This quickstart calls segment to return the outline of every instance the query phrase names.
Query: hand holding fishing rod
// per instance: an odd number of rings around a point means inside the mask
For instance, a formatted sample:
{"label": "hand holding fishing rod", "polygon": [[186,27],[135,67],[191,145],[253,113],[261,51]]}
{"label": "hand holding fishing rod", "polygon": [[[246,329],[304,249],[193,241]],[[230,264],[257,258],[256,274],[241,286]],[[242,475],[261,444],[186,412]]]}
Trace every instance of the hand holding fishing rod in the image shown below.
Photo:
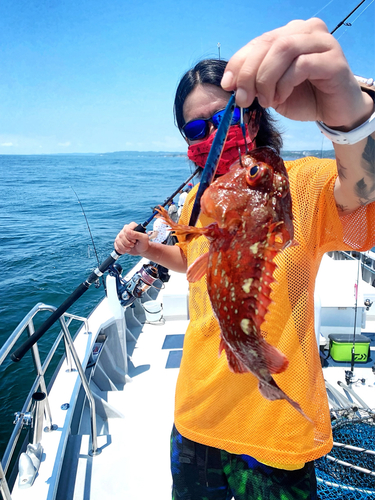
{"label": "hand holding fishing rod", "polygon": [[[26,353],[48,330],[88,289],[100,277],[113,265],[122,254],[121,252],[114,250],[88,277],[85,281],[80,284],[74,291],[47,319],[24,343],[11,354],[11,359],[15,362],[20,361]],[[178,188],[170,197],[165,200],[161,206],[165,207],[187,183],[198,173],[199,169],[196,169]],[[137,232],[144,233],[147,226],[158,212],[154,212],[143,224],[135,225],[133,230]]]}

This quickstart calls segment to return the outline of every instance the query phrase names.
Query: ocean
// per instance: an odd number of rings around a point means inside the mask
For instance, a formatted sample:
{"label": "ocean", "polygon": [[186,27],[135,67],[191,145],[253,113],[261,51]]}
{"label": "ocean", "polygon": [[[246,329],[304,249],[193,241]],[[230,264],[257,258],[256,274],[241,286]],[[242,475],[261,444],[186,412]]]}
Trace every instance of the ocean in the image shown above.
{"label": "ocean", "polygon": [[[83,213],[74,191],[78,196],[88,220],[100,263],[112,252],[114,239],[124,224],[132,221],[143,223],[151,214],[152,207],[163,202],[190,176],[195,168],[183,153],[128,152],[79,155],[0,155],[0,259],[1,273],[0,296],[0,347],[32,307],[39,302],[57,307],[83,282],[97,265],[94,249]],[[0,368],[0,459],[12,431],[15,412],[21,411],[23,402],[35,377],[30,352],[20,363],[13,363],[8,357]],[[68,311],[85,317],[104,296],[103,286],[97,288],[93,285]],[[38,343],[43,357],[47,353],[59,330],[55,325],[44,336]],[[320,151],[288,152],[283,155],[284,159],[292,159],[303,156],[322,156]],[[140,258],[124,255],[118,261],[127,272]],[[57,361],[51,365],[50,375],[56,366]],[[331,152],[325,152],[324,157],[333,156]],[[27,338],[25,331],[20,343]],[[48,317],[41,315],[41,322]]]}

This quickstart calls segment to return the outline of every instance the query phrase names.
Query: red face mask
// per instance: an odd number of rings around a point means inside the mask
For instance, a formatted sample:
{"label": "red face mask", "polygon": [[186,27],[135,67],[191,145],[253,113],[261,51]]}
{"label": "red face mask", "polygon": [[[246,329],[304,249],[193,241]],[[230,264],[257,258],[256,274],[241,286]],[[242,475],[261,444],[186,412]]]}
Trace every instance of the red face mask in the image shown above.
{"label": "red face mask", "polygon": [[[240,126],[232,126],[229,130],[219,163],[216,171],[216,175],[222,175],[228,172],[230,167],[235,161],[239,159],[239,151],[240,149],[241,155],[246,153],[246,144]],[[204,168],[216,132],[213,132],[207,139],[194,145],[190,145],[188,149],[188,158],[194,162],[198,166]],[[254,145],[250,138],[247,129],[246,132],[246,142],[248,151],[254,150]]]}

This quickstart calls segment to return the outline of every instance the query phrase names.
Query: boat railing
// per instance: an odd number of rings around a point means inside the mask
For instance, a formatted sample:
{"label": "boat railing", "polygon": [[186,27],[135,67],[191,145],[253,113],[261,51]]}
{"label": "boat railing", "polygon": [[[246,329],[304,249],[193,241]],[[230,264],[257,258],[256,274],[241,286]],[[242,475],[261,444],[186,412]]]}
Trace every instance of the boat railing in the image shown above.
{"label": "boat railing", "polygon": [[[50,364],[62,339],[64,340],[66,362],[68,366],[67,372],[77,370],[79,375],[89,403],[91,416],[92,448],[90,455],[100,454],[97,445],[95,402],[72,339],[69,329],[72,320],[83,321],[87,335],[89,332],[88,319],[65,312],[59,319],[61,330],[42,363],[37,342],[32,346],[31,351],[35,370],[37,375],[33,383],[20,412],[15,413],[14,428],[0,463],[0,492],[5,500],[10,499],[9,488],[6,481],[6,476],[23,427],[30,425],[34,427],[41,425],[34,421],[34,417],[30,411],[33,403],[33,396],[38,390],[46,395],[45,400],[44,412],[48,424],[44,431],[49,432],[55,430],[48,398],[48,394],[45,375]],[[0,368],[23,332],[27,329],[30,337],[35,332],[34,319],[37,314],[43,311],[55,312],[56,308],[39,302],[29,312],[15,329],[0,350]]]}

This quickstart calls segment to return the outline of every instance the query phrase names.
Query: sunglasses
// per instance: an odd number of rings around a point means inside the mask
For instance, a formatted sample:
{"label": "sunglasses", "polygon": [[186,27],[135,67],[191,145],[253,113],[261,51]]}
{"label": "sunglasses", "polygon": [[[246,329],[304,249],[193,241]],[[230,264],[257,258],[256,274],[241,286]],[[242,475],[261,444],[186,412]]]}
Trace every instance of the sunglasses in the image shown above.
{"label": "sunglasses", "polygon": [[[192,141],[198,140],[206,138],[209,132],[209,123],[212,123],[215,128],[217,129],[221,121],[225,111],[225,108],[214,113],[211,118],[205,119],[199,119],[193,120],[187,123],[183,126],[181,130],[183,134],[187,140]],[[231,125],[235,125],[240,122],[241,114],[240,107],[235,107],[233,115]],[[242,109],[244,113],[248,112],[250,108]]]}

